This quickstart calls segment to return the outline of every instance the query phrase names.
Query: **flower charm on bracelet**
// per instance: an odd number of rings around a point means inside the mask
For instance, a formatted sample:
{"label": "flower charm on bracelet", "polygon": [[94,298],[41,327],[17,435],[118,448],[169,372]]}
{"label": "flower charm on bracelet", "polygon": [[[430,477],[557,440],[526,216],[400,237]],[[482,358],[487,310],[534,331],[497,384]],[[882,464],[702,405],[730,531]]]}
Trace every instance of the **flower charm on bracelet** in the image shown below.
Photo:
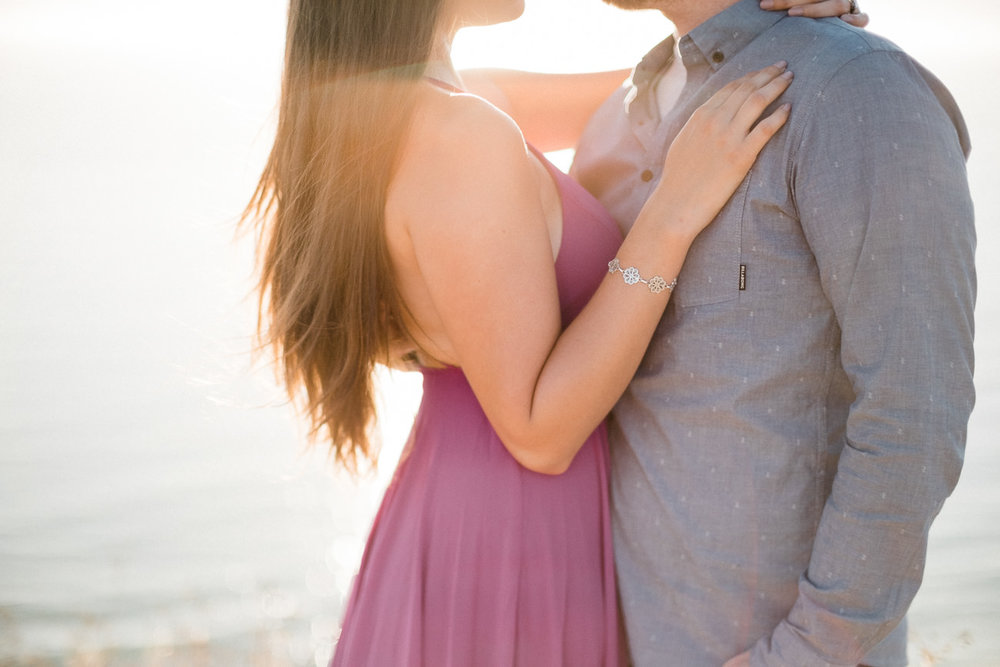
{"label": "flower charm on bracelet", "polygon": [[608,263],[608,272],[612,274],[618,272],[622,273],[624,281],[627,285],[634,285],[638,283],[646,284],[650,292],[657,295],[665,290],[672,292],[678,283],[676,277],[672,282],[668,283],[660,276],[656,275],[648,280],[642,278],[637,268],[633,267],[622,269],[618,258],[616,257]]}

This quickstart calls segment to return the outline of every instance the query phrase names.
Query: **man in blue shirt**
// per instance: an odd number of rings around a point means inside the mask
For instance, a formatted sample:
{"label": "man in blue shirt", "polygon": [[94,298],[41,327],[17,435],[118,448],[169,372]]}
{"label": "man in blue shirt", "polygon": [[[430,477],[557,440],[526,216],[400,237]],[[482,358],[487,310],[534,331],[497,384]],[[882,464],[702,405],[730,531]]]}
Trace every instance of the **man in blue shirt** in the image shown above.
{"label": "man in blue shirt", "polygon": [[630,82],[600,108],[580,142],[572,173],[628,228],[659,178],[666,149],[693,110],[727,82],[783,58],[796,79],[780,101],[793,105],[789,123],[762,153],[740,190],[693,245],[662,323],[612,422],[612,481],[616,558],[629,643],[636,665],[720,666],[724,663],[763,665],[906,665],[905,613],[921,582],[930,524],[958,480],[972,402],[975,227],[964,167],[969,141],[959,110],[940,82],[890,42],[833,19],[814,21],[762,10],[757,0],[617,0],[614,4],[658,8],[678,29],[639,63]]}

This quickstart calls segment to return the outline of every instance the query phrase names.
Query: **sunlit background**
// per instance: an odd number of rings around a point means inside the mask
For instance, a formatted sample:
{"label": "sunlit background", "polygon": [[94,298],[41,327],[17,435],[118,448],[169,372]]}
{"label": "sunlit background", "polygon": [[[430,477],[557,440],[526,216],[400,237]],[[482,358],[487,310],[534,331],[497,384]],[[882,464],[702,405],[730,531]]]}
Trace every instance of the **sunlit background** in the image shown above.
{"label": "sunlit background", "polygon": [[[330,473],[321,453],[302,454],[306,430],[285,403],[267,366],[251,366],[252,260],[248,239],[234,240],[234,223],[254,185],[271,139],[282,49],[285,1],[272,0],[0,0],[0,664],[322,665],[327,661],[365,534],[416,405],[420,388],[412,375],[386,379],[384,395],[392,410],[383,425],[387,453],[381,472],[359,484]],[[970,170],[979,225],[978,398],[962,481],[934,527],[927,576],[910,615],[912,664],[999,665],[1000,652],[1000,458],[995,445],[1000,427],[1000,289],[997,169],[999,142],[996,83],[1000,78],[999,12],[992,1],[864,0],[874,31],[889,35],[947,82],[966,113],[975,145]],[[593,0],[529,0],[525,18],[513,24],[463,33],[456,44],[457,63],[564,71],[628,67],[672,29],[659,14],[625,14]]]}

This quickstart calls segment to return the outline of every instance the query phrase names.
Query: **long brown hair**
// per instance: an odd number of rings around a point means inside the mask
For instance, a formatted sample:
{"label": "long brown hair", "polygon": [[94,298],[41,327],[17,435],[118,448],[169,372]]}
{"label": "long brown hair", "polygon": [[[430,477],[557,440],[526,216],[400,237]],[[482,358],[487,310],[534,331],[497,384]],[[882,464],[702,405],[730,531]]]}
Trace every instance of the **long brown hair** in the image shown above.
{"label": "long brown hair", "polygon": [[373,462],[377,453],[369,438],[375,415],[372,374],[376,363],[387,363],[391,341],[404,337],[403,306],[395,284],[384,232],[384,213],[388,187],[414,110],[416,87],[431,53],[441,0],[291,0],[277,133],[270,157],[242,220],[255,219],[259,280],[258,340],[273,350],[290,397],[301,402],[315,436],[326,431],[334,461],[356,471],[359,461]]}

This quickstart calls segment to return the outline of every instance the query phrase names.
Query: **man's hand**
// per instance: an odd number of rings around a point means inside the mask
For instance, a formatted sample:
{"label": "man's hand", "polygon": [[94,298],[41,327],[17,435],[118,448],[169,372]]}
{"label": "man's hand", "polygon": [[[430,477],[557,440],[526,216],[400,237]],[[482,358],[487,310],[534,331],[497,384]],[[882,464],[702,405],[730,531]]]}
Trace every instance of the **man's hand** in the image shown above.
{"label": "man's hand", "polygon": [[751,651],[749,650],[731,659],[724,663],[723,667],[749,667]]}

